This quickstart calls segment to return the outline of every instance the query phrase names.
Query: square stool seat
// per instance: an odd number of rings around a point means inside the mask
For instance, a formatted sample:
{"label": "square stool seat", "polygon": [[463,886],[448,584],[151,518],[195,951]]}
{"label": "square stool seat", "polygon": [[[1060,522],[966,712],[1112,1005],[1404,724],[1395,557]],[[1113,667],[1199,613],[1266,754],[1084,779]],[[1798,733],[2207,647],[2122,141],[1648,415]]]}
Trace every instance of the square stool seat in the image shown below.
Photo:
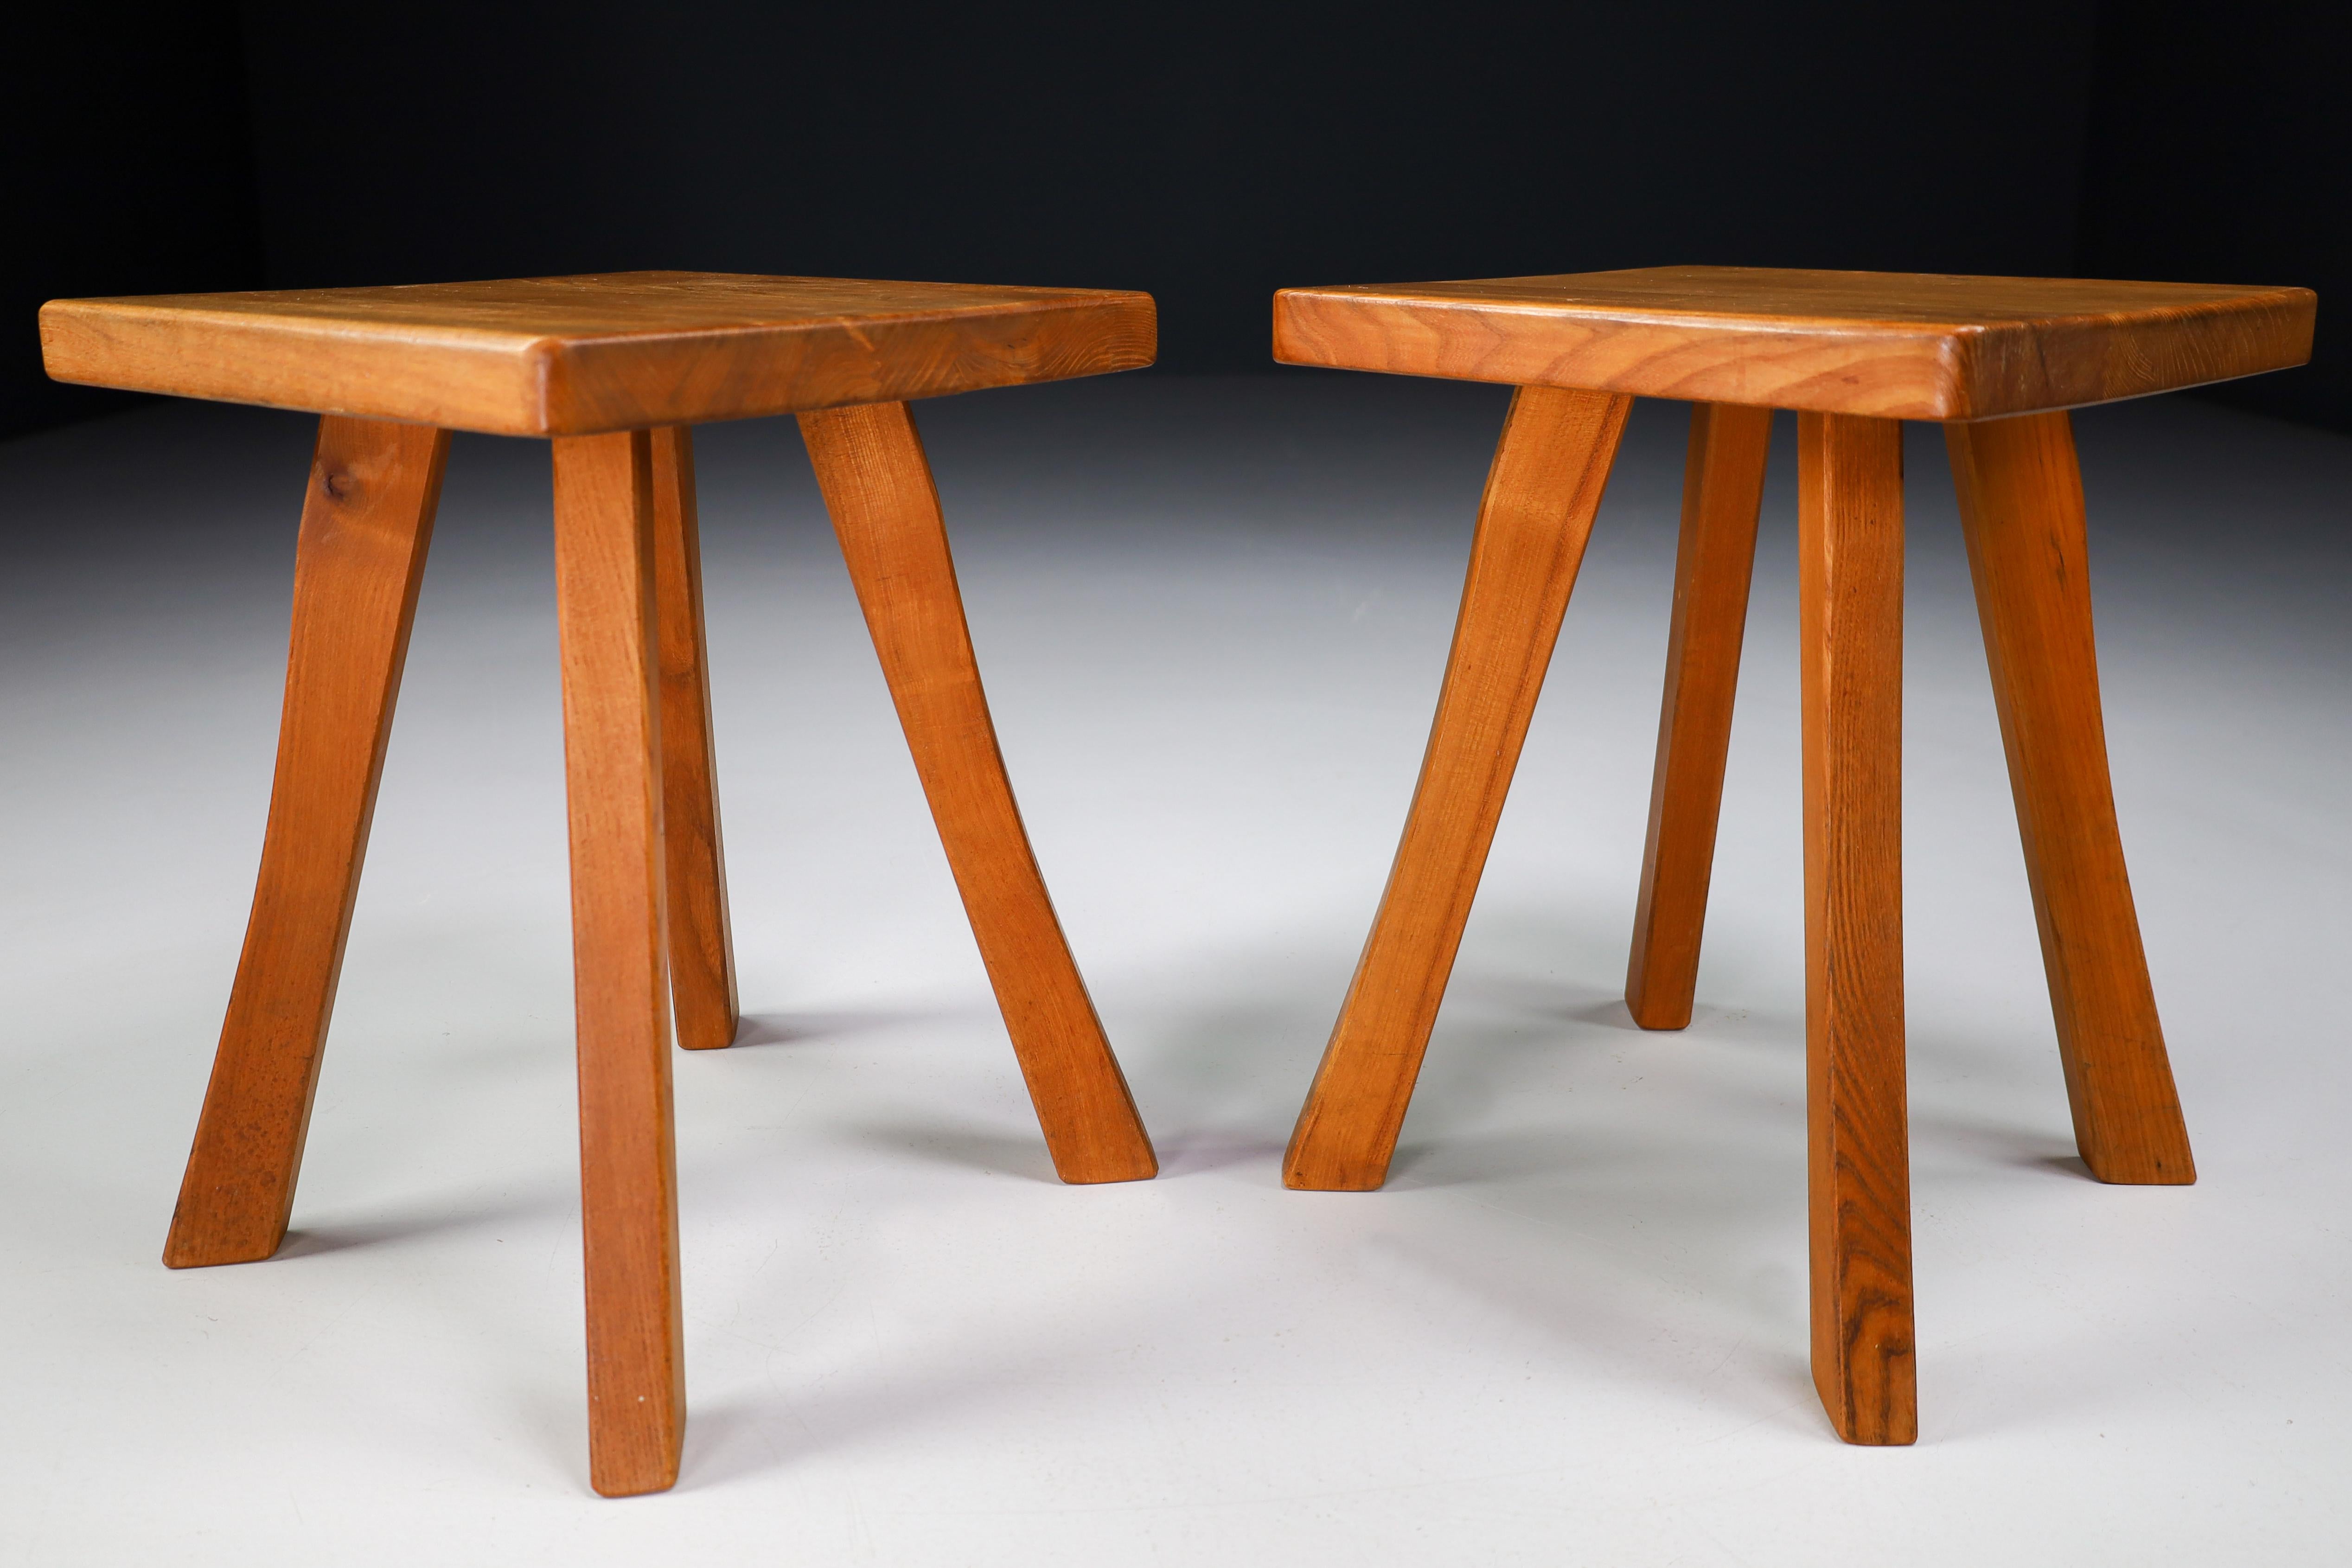
{"label": "square stool seat", "polygon": [[1481,280],[1283,289],[1276,298],[1275,357],[1283,363],[1910,420],[1979,420],[2152,394],[2302,364],[2310,355],[2316,298],[2306,289],[2146,282],[1680,266]]}
{"label": "square stool seat", "polygon": [[44,352],[52,378],[70,382],[514,436],[577,436],[890,402],[1143,367],[1154,361],[1157,320],[1151,297],[1141,292],[664,271],[637,272],[437,284],[54,300],[40,312]]}

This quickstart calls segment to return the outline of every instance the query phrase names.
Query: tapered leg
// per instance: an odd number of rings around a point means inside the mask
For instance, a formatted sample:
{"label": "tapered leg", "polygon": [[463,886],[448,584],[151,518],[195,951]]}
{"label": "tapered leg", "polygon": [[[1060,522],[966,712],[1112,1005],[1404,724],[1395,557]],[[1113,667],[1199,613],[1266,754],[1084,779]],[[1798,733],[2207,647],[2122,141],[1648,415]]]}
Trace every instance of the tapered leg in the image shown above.
{"label": "tapered leg", "polygon": [[1909,1444],[1916,1432],[1909,1215],[1901,892],[1902,430],[1898,421],[1805,413],[1800,416],[1800,562],[1812,1375],[1840,1436],[1862,1444]]}
{"label": "tapered leg", "polygon": [[903,404],[882,404],[803,414],[801,427],[940,836],[1058,1173],[1072,1184],[1147,1179],[1156,1173],[1156,1157],[1058,924],[1007,779],[973,656],[935,487],[909,412]]}
{"label": "tapered leg", "polygon": [[1681,1029],[1691,1018],[1773,411],[1741,405],[1698,404],[1693,406],[1666,675],[1645,852],[1626,989],[1627,1006],[1636,1023],[1645,1029]]}
{"label": "tapered leg", "polygon": [[652,442],[645,431],[554,440],[555,538],[572,874],[593,1486],[606,1496],[661,1490],[677,1479],[684,1417],[664,900],[665,880]]}
{"label": "tapered leg", "polygon": [[679,1046],[693,1050],[731,1045],[739,1021],[710,718],[691,431],[676,426],[651,431],[662,711],[663,788],[673,1005]]}
{"label": "tapered leg", "polygon": [[1285,1182],[1293,1188],[1369,1191],[1383,1182],[1632,400],[1624,395],[1526,386],[1516,392],[1482,501],[1461,608],[1424,763],[1382,902],[1286,1156]]}
{"label": "tapered leg", "polygon": [[216,1058],[163,1256],[174,1268],[262,1259],[277,1250],[288,1222],[447,450],[447,433],[414,426],[330,416],[321,421],[299,530],[288,679],[276,772],[257,891]]}
{"label": "tapered leg", "polygon": [[2153,998],[2113,805],[2095,654],[2081,483],[2068,416],[2063,412],[1946,426],[2077,1137],[2084,1162],[2103,1182],[2181,1184],[2194,1181],[2194,1165]]}

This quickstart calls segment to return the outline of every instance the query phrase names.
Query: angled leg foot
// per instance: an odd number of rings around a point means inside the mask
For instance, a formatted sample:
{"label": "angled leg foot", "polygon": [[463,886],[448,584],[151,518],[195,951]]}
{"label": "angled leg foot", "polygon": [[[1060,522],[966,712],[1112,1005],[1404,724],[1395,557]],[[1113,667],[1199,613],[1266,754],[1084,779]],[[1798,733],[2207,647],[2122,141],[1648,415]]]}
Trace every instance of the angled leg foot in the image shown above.
{"label": "angled leg foot", "polygon": [[250,922],[204,1107],[163,1258],[176,1268],[257,1260],[276,1251],[288,1222],[447,449],[447,433],[415,426],[331,416],[321,420],[299,531],[288,679],[269,816]]}
{"label": "angled leg foot", "polygon": [[652,447],[647,433],[633,432],[553,441],[557,577],[572,874],[582,1158],[592,1485],[606,1496],[662,1490],[677,1479],[685,1419],[669,1048],[670,1001],[665,955],[662,771]]}
{"label": "angled leg foot", "polygon": [[1901,894],[1901,680],[1903,614],[1902,428],[1898,421],[1806,413],[1800,416],[1800,563],[1812,1371],[1817,1388],[1839,1436],[1855,1444],[1909,1444],[1916,1433],[1909,1212]]}
{"label": "angled leg foot", "polygon": [[680,426],[651,431],[656,597],[658,602],[664,806],[671,982],[678,1045],[690,1050],[723,1047],[733,1043],[739,1018],[710,716],[691,431]]}
{"label": "angled leg foot", "polygon": [[2194,1182],[2194,1165],[2155,1005],[2114,809],[2096,672],[2081,483],[2068,416],[2062,412],[1946,426],[2079,1148],[2092,1173],[2106,1183],[2179,1184]]}
{"label": "angled leg foot", "polygon": [[926,794],[1058,1173],[1067,1183],[1142,1180],[1156,1174],[1156,1158],[1057,921],[1007,780],[972,652],[936,491],[910,414],[903,404],[879,404],[803,414],[800,424]]}
{"label": "angled leg foot", "polygon": [[1665,683],[1646,845],[1626,989],[1627,1006],[1637,1025],[1646,1029],[1681,1029],[1691,1020],[1773,411],[1743,405],[1696,404],[1693,407]]}
{"label": "angled leg foot", "polygon": [[1632,400],[1624,395],[1525,386],[1516,393],[1484,493],[1461,609],[1422,773],[1381,908],[1286,1155],[1285,1184],[1297,1189],[1370,1190],[1383,1182]]}

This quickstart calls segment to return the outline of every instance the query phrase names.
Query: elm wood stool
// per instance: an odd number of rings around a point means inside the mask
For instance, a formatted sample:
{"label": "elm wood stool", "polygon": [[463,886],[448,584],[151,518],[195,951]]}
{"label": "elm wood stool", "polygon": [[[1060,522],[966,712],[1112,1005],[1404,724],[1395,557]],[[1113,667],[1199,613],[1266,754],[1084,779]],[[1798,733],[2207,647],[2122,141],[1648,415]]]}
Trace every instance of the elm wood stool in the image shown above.
{"label": "elm wood stool", "polygon": [[2315,300],[2306,289],[1707,268],[1659,268],[1422,285],[1287,289],[1275,300],[1276,359],[1287,363],[1506,383],[1517,387],[1481,504],[1465,595],[1423,767],[1383,900],[1286,1157],[1291,1187],[1365,1191],[1382,1183],[1633,395],[1694,401],[1662,726],[1626,1000],[1642,1027],[1679,1028],[1689,1023],[1772,409],[1798,410],[1812,1375],[1838,1435],[1854,1444],[1906,1444],[1916,1439],[1900,885],[1903,419],[1945,423],[2082,1157],[2104,1182],[2186,1184],[2194,1170],[2150,989],[2112,803],[2094,655],[2082,493],[2067,408],[2284,367],[2308,358]]}
{"label": "elm wood stool", "polygon": [[284,1237],[451,428],[551,438],[574,940],[593,1485],[607,1496],[660,1490],[676,1480],[684,1421],[668,1027],[687,1048],[727,1047],[738,1026],[708,710],[690,425],[795,412],[1058,1173],[1076,1184],[1150,1178],[1156,1160],[1050,905],[1002,763],[966,627],[935,489],[906,399],[1142,367],[1155,355],[1155,305],[1140,293],[651,272],[446,285],[52,301],[40,319],[48,372],[64,380],[323,413],[299,538],[289,680],[273,795],[251,922],[164,1260],[174,1268],[257,1260]]}

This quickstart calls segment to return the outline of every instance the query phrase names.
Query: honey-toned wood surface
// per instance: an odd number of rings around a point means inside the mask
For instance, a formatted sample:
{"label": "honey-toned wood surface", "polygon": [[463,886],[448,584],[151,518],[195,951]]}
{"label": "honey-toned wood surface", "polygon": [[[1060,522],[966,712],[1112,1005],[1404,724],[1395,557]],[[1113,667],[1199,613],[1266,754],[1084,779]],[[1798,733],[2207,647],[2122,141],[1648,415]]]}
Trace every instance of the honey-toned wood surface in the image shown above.
{"label": "honey-toned wood surface", "polygon": [[1626,987],[1627,1005],[1636,1023],[1646,1029],[1681,1029],[1691,1020],[1772,422],[1770,409],[1698,403],[1692,410],[1663,704],[1645,848]]}
{"label": "honey-toned wood surface", "polygon": [[2194,1165],[2151,988],[2112,797],[2094,644],[2084,500],[2070,422],[2063,413],[1946,428],[2080,1152],[2098,1179],[2123,1184],[2185,1184],[2194,1181]]}
{"label": "honey-toned wood surface", "polygon": [[514,435],[573,435],[705,422],[940,395],[1135,368],[1150,363],[1156,351],[1156,310],[1150,295],[1126,291],[653,271],[424,285],[50,300],[41,310],[40,329],[47,374],[63,381]]}
{"label": "honey-toned wood surface", "polygon": [[1275,296],[1275,358],[1285,363],[1920,420],[1978,419],[2139,395],[2300,364],[2309,358],[2316,300],[2308,289],[1705,267],[1664,267],[1595,273],[1412,284],[1288,289]]}
{"label": "honey-toned wood surface", "polygon": [[740,1021],[716,777],[715,748],[710,711],[691,430],[677,426],[650,432],[661,686],[661,731],[671,986],[678,1045],[690,1049],[718,1048],[732,1044]]}
{"label": "honey-toned wood surface", "polygon": [[652,442],[646,432],[560,439],[553,443],[556,571],[572,882],[592,1485],[608,1497],[665,1489],[677,1479],[685,1419],[667,979],[665,949],[662,771]]}
{"label": "honey-toned wood surface", "polygon": [[1380,909],[1286,1155],[1284,1179],[1291,1188],[1370,1190],[1384,1180],[1632,401],[1622,395],[1528,386],[1515,395],[1482,500],[1457,625],[1420,779]]}
{"label": "honey-toned wood surface", "polygon": [[250,920],[209,1085],[163,1255],[174,1268],[256,1260],[275,1253],[287,1228],[444,469],[447,434],[419,426],[330,417],[320,421],[298,536],[289,656],[275,778]]}
{"label": "honey-toned wood surface", "polygon": [[801,427],[925,792],[1058,1174],[1068,1183],[1143,1180],[1157,1173],[1156,1156],[1059,925],[1007,777],[973,655],[936,489],[909,412],[901,403],[803,414]]}
{"label": "honey-toned wood surface", "polygon": [[1895,421],[1806,413],[1799,420],[1801,660],[1812,1377],[1840,1436],[1858,1444],[1906,1444],[1916,1438],[1906,1070],[1901,858],[1903,564],[1902,429]]}

